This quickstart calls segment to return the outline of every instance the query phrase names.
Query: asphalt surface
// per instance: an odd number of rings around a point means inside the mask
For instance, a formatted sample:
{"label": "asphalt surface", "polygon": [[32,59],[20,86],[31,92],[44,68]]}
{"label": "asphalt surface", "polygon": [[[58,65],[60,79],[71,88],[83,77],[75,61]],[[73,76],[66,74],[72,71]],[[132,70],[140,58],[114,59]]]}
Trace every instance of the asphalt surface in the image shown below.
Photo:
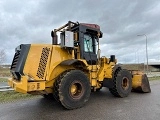
{"label": "asphalt surface", "polygon": [[20,100],[15,102],[7,103],[0,104],[0,120],[51,120],[49,119],[56,120],[160,120],[160,81],[154,81],[152,82],[151,83],[151,88],[152,92],[144,94],[140,93],[131,93],[128,97],[124,98],[117,98],[112,96],[106,88],[103,88],[100,92],[92,93],[89,102],[83,107],[79,109],[73,110],[67,110],[63,108],[63,107],[53,100],[47,100],[40,96],[40,97],[28,100]]}

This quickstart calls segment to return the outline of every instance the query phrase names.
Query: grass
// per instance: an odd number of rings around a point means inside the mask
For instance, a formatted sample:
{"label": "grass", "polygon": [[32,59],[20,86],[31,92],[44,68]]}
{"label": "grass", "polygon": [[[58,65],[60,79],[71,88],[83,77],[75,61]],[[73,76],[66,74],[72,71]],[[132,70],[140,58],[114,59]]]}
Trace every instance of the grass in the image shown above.
{"label": "grass", "polygon": [[9,68],[0,68],[0,76],[3,77],[7,77],[11,76],[11,74]]}
{"label": "grass", "polygon": [[0,103],[8,102],[17,100],[22,99],[26,99],[36,97],[37,95],[24,94],[13,91],[7,91],[5,92],[0,92]]}
{"label": "grass", "polygon": [[0,78],[0,82],[7,82],[9,80],[6,78]]}
{"label": "grass", "polygon": [[148,78],[150,82],[151,81],[156,80],[160,80],[160,76],[155,76],[157,77],[150,77]]}
{"label": "grass", "polygon": [[[26,99],[33,98],[38,95],[25,94],[19,93],[15,91],[3,91],[5,92],[0,92],[0,103],[3,103],[17,100],[22,99]],[[6,78],[0,78],[0,84],[4,82],[7,82],[9,80]]]}

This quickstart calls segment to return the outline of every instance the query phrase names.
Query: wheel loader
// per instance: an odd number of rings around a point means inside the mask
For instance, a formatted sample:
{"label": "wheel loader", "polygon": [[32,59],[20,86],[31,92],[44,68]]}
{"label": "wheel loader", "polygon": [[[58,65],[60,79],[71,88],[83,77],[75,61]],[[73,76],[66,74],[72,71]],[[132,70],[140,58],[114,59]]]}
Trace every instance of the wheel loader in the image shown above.
{"label": "wheel loader", "polygon": [[[100,38],[102,38],[103,34],[100,29],[100,26],[96,24],[81,23],[69,21],[64,25],[59,28],[55,29],[51,31],[52,44],[22,44],[15,48],[15,54],[11,66],[10,71],[13,77],[8,80],[8,84],[16,91],[21,93],[36,94],[44,96],[46,98],[53,96],[64,108],[69,109],[74,109],[82,107],[89,99],[91,92],[99,91],[102,87],[106,87],[109,89],[110,93],[117,97],[126,97],[133,91],[142,92],[147,93],[151,91],[147,75],[140,71],[135,71],[124,69],[117,64],[117,60],[113,54],[108,58],[104,56],[100,56],[100,48],[99,46]],[[58,43],[58,38],[60,38],[60,43]]]}

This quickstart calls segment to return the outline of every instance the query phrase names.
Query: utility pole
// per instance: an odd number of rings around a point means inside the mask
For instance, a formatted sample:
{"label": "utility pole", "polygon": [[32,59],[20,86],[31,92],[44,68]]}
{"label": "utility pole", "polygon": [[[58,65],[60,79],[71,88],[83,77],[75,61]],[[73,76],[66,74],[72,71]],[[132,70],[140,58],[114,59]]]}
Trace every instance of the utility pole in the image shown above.
{"label": "utility pole", "polygon": [[141,34],[143,35],[136,35],[139,36],[145,36],[146,38],[146,54],[147,66],[147,70],[146,71],[148,75],[148,46],[147,35],[145,34]]}

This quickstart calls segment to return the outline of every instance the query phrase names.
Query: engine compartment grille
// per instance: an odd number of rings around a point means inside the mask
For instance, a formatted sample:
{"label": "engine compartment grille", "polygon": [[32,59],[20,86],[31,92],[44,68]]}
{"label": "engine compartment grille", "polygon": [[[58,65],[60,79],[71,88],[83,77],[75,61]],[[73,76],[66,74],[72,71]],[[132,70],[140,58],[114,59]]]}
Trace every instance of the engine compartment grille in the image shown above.
{"label": "engine compartment grille", "polygon": [[45,78],[44,77],[46,67],[48,59],[50,48],[49,48],[46,47],[42,49],[42,52],[39,64],[37,72],[37,76],[41,79]]}

